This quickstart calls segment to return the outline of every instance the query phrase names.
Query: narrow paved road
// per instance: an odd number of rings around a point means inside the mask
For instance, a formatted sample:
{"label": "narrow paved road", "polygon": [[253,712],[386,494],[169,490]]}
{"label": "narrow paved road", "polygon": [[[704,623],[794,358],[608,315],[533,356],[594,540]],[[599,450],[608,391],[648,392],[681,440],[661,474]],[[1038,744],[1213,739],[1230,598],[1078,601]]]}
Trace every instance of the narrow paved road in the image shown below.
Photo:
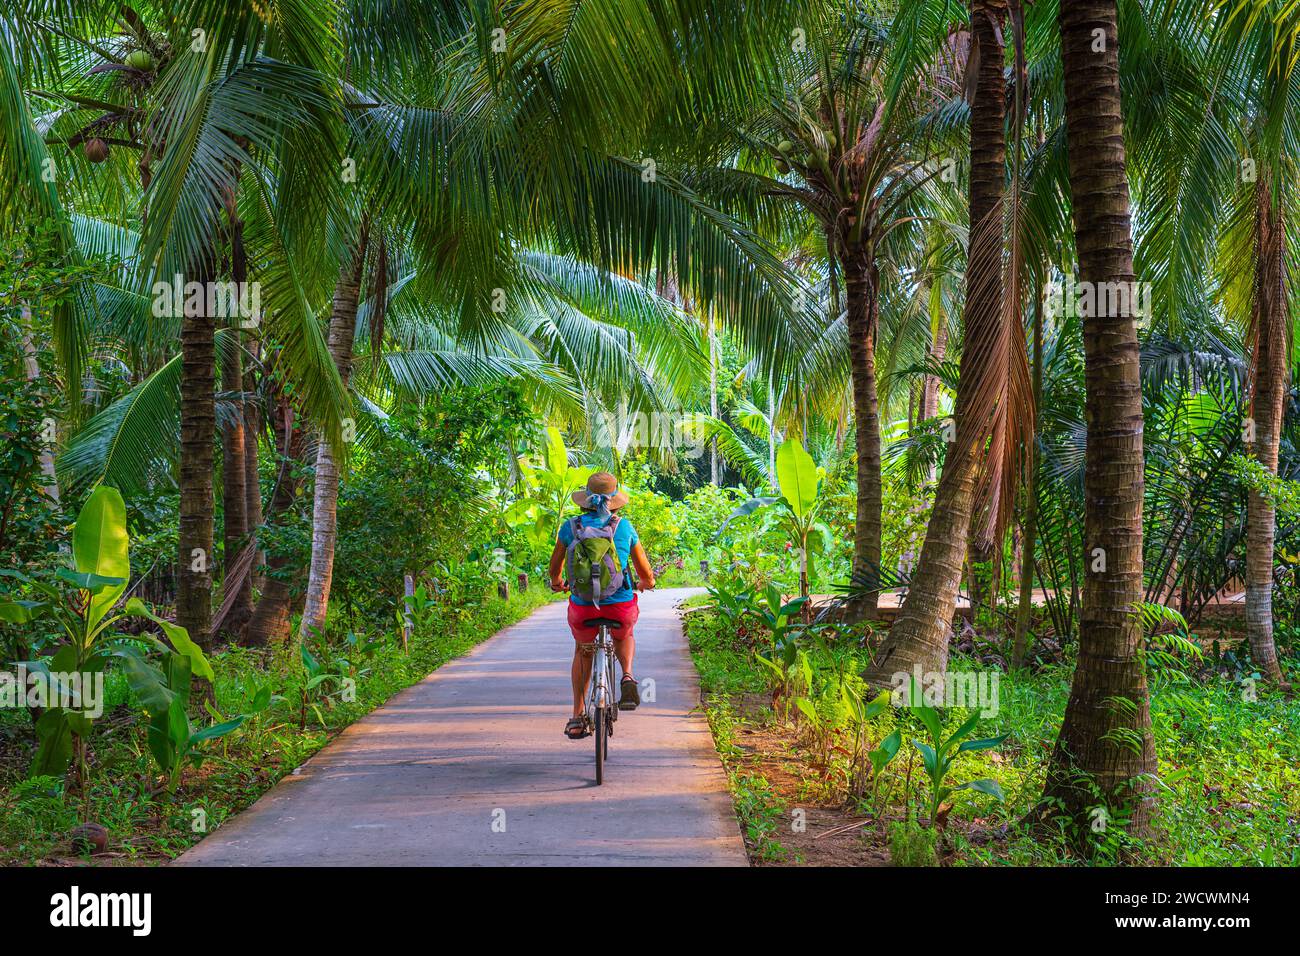
{"label": "narrow paved road", "polygon": [[569,705],[568,670],[572,652],[563,603],[549,604],[402,693],[353,726],[244,812],[180,857],[177,865],[745,865],[746,858],[721,768],[705,719],[691,710],[698,704],[698,681],[674,607],[690,590],[643,593],[634,672],[642,682],[653,678],[655,700],[619,717],[603,786],[594,786],[593,740],[567,741],[561,733]]}

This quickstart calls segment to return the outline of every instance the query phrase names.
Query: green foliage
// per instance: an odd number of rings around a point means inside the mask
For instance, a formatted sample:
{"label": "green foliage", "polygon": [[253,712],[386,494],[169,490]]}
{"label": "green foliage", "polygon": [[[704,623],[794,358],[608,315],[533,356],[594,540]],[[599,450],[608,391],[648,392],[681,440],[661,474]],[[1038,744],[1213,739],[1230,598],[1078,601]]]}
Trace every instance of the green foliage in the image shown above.
{"label": "green foliage", "polygon": [[797,439],[789,439],[778,448],[776,456],[777,470],[781,483],[780,495],[750,498],[738,505],[718,529],[717,537],[721,538],[734,523],[758,514],[764,520],[757,530],[758,536],[772,536],[783,543],[783,550],[793,557],[796,587],[801,597],[807,599],[810,594],[810,582],[818,578],[816,555],[829,554],[834,538],[831,528],[819,518],[829,499],[820,493],[823,480],[822,471]]}
{"label": "green foliage", "polygon": [[931,827],[924,826],[910,818],[905,820],[891,823],[889,827],[889,848],[891,863],[896,866],[907,867],[934,867],[938,865],[937,848],[937,831]]}
{"label": "green foliage", "polygon": [[979,739],[969,739],[980,719],[979,713],[973,713],[951,734],[945,735],[941,713],[923,701],[920,688],[912,678],[910,708],[930,736],[928,743],[913,739],[913,743],[922,756],[924,768],[930,782],[929,822],[932,827],[936,825],[941,806],[955,792],[968,789],[986,794],[1001,802],[1005,799],[997,780],[983,778],[956,785],[947,783],[948,775],[959,755],[969,752],[994,749],[1004,741],[1008,735]]}
{"label": "green foliage", "polygon": [[744,587],[744,582],[717,574],[707,586],[707,590],[717,611],[734,630],[738,630],[743,619],[755,610],[753,593]]}
{"label": "green foliage", "polygon": [[[49,657],[28,664],[43,675],[78,675],[80,693],[65,706],[47,706],[35,725],[39,741],[30,771],[34,777],[60,774],[78,756],[78,781],[86,787],[85,741],[104,702],[86,699],[88,682],[101,678],[110,659],[119,659],[130,686],[150,716],[149,746],[174,791],[184,757],[198,761],[197,746],[236,727],[195,729],[187,715],[192,674],[211,680],[212,670],[203,653],[183,628],[157,617],[138,599],[131,599],[120,613],[113,613],[131,577],[125,503],[117,489],[101,486],[90,495],[80,512],[72,536],[73,567],[60,569],[57,577],[74,589],[69,593],[16,571],[3,572],[39,594],[38,600],[9,600],[2,603],[6,619],[23,622],[42,616],[56,620],[68,640]],[[148,637],[130,641],[111,639],[112,627],[129,617],[145,618],[159,625],[170,644]],[[150,662],[140,645],[160,651],[161,665]]]}
{"label": "green foliage", "polygon": [[41,455],[54,449],[47,441],[57,412],[54,393],[45,379],[27,382],[21,348],[24,333],[12,317],[0,310],[0,566],[28,568],[49,558],[55,551],[60,528],[57,514],[41,469]]}
{"label": "green foliage", "polygon": [[736,811],[747,840],[754,848],[755,855],[762,861],[779,861],[787,858],[788,851],[776,838],[783,820],[783,809],[773,796],[770,785],[764,778],[738,774],[732,782]]}
{"label": "green foliage", "polygon": [[781,658],[787,667],[793,662],[796,648],[795,639],[798,633],[795,627],[790,623],[795,614],[807,603],[807,598],[800,596],[786,602],[781,591],[775,584],[770,584],[760,595],[760,602],[758,606],[758,615],[768,629],[772,661]]}
{"label": "green foliage", "polygon": [[622,516],[632,521],[642,546],[654,566],[662,566],[683,557],[686,553],[681,544],[682,525],[686,507],[653,489],[649,467],[640,459],[625,465],[620,476],[621,487],[629,494],[629,503],[619,512]]}
{"label": "green foliage", "polygon": [[[89,780],[86,792],[73,799],[60,777],[49,776],[20,780],[0,766],[0,861],[31,863],[66,852],[67,831],[87,815],[110,829],[116,849],[134,862],[165,863],[204,836],[193,829],[195,808],[204,811],[209,831],[243,809],[328,742],[338,732],[447,661],[524,616],[549,598],[540,588],[506,601],[489,597],[468,617],[435,610],[405,651],[391,629],[313,638],[311,652],[328,672],[355,680],[354,694],[341,694],[337,682],[324,682],[325,694],[314,694],[313,720],[300,729],[298,717],[302,687],[312,679],[296,647],[255,650],[231,647],[211,657],[213,704],[203,708],[216,726],[242,716],[240,725],[216,741],[196,741],[205,772],[184,775],[175,791],[157,790],[148,771],[157,761],[150,748],[149,720],[115,720],[114,733],[94,735],[95,765],[104,768]],[[108,671],[106,709],[120,711],[121,705],[135,706],[136,700],[123,667]],[[0,730],[24,738],[31,731],[0,710]],[[186,767],[193,758],[182,755]]]}
{"label": "green foliage", "polygon": [[174,644],[173,649],[154,641],[161,654],[161,664],[155,665],[136,649],[127,645],[117,648],[115,654],[121,661],[131,690],[149,716],[147,735],[148,748],[166,779],[166,791],[174,793],[180,785],[182,769],[187,761],[197,768],[205,757],[202,745],[232,732],[244,721],[243,715],[228,721],[221,720],[204,728],[196,728],[189,715],[193,674],[204,673],[211,679],[211,668],[199,649],[189,639],[183,628],[170,625],[163,630]]}
{"label": "green foliage", "polygon": [[[333,592],[342,609],[355,622],[387,622],[402,606],[404,575],[440,579],[446,587],[455,573],[448,570],[473,557],[472,564],[491,564],[494,543],[509,544],[508,513],[503,524],[493,482],[508,478],[501,464],[524,425],[520,399],[511,389],[455,389],[388,419],[383,445],[359,452],[351,478],[342,485],[338,509],[338,541]],[[310,546],[305,519],[294,532],[300,551],[293,567],[304,567]]]}
{"label": "green foliage", "polygon": [[54,358],[46,340],[50,312],[66,304],[76,291],[78,283],[93,271],[71,263],[57,253],[56,230],[52,222],[40,221],[27,228],[11,229],[0,242],[0,566],[35,571],[53,558],[62,528],[41,463],[41,455],[55,453],[59,439],[57,424],[64,411],[56,387]]}
{"label": "green foliage", "polygon": [[507,512],[507,520],[516,526],[526,524],[530,530],[530,540],[539,547],[552,543],[565,514],[573,510],[572,493],[583,487],[595,468],[569,464],[570,455],[558,428],[551,426],[545,429],[543,442],[539,453],[518,458],[525,496]]}

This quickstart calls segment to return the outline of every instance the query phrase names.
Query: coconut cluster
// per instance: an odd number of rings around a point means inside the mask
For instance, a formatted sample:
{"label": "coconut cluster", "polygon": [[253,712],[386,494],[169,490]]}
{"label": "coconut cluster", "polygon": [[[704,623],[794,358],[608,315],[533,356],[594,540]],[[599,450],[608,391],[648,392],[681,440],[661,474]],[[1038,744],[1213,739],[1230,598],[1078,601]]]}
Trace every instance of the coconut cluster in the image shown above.
{"label": "coconut cluster", "polygon": [[797,142],[782,140],[775,146],[778,156],[775,163],[778,172],[783,175],[787,174],[795,167],[809,168],[819,162],[824,163],[828,161],[830,151],[838,144],[834,132],[809,123],[807,128],[803,130]]}
{"label": "coconut cluster", "polygon": [[[159,66],[159,61],[154,52],[141,46],[136,46],[129,51],[120,63],[104,63],[93,69],[92,73],[114,70],[127,87],[148,86]],[[102,133],[124,118],[110,113],[106,113],[90,123],[82,132],[82,152],[85,159],[92,164],[103,164],[109,157],[111,150],[109,142]],[[166,41],[161,41],[161,50],[165,59],[168,53]]]}

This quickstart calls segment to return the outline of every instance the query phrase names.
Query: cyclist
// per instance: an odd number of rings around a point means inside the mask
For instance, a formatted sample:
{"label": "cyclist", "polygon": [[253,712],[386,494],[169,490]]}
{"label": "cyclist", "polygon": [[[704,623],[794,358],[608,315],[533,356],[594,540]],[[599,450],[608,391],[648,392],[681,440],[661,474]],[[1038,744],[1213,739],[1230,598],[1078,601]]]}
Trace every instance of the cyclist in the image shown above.
{"label": "cyclist", "polygon": [[603,530],[613,523],[612,542],[623,577],[622,585],[596,604],[587,598],[572,594],[568,606],[568,622],[576,643],[571,670],[573,712],[565,727],[565,736],[576,740],[590,735],[584,708],[584,695],[592,664],[592,655],[584,652],[583,646],[594,642],[598,628],[585,623],[594,618],[607,618],[619,621],[623,627],[611,631],[622,672],[619,707],[625,710],[635,709],[640,703],[639,690],[633,674],[634,641],[633,628],[639,614],[638,602],[628,572],[629,559],[636,572],[638,590],[652,589],[656,585],[653,570],[630,520],[620,517],[615,513],[628,503],[628,497],[612,474],[598,471],[588,479],[586,487],[573,493],[571,499],[583,509],[580,515],[563,523],[560,527],[549,565],[550,587],[556,591],[568,590],[569,586],[562,578],[568,551],[575,538],[575,526]]}

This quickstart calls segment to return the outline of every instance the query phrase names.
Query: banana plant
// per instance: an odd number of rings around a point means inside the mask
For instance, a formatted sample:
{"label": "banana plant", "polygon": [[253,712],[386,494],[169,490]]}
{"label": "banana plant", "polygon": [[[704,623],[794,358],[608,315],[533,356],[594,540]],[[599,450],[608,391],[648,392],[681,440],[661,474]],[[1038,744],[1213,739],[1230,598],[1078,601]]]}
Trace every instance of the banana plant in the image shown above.
{"label": "banana plant", "polygon": [[779,487],[779,495],[750,498],[737,507],[720,528],[716,536],[721,535],[733,520],[768,508],[797,552],[799,563],[799,594],[806,605],[809,597],[809,581],[815,574],[813,556],[809,548],[810,539],[815,532],[819,534],[822,552],[826,550],[831,538],[830,528],[818,518],[825,500],[820,494],[822,472],[799,440],[791,438],[782,443],[776,453],[776,471]]}
{"label": "banana plant", "polygon": [[[873,699],[867,700],[860,692],[845,681],[840,682],[841,699],[849,715],[849,723],[853,734],[851,780],[851,786],[857,796],[861,796],[862,782],[861,762],[865,736],[868,723],[886,712],[890,704],[889,691],[883,691]],[[896,730],[883,740],[878,748],[867,752],[866,757],[872,769],[873,797],[878,788],[882,771],[897,753],[901,744],[901,732]]]}
{"label": "banana plant", "polygon": [[187,762],[198,768],[204,759],[203,744],[231,733],[243,723],[247,715],[241,715],[201,728],[196,727],[188,715],[193,675],[212,681],[214,676],[211,666],[185,629],[153,614],[136,598],[126,604],[126,614],[147,618],[158,625],[171,646],[153,638],[142,638],[161,653],[161,666],[155,665],[136,648],[122,643],[106,652],[120,659],[130,687],[150,718],[147,730],[147,742],[151,753],[165,777],[167,792],[174,793],[179,786],[183,769]]}
{"label": "banana plant", "polygon": [[43,674],[52,683],[66,675],[77,675],[77,680],[66,682],[68,706],[51,706],[44,710],[36,724],[38,744],[30,775],[62,775],[76,756],[78,787],[86,785],[85,738],[90,734],[95,708],[84,692],[88,683],[100,680],[108,657],[100,651],[100,640],[121,617],[108,614],[128,586],[129,564],[124,502],[115,488],[99,488],[88,498],[73,529],[72,567],[59,569],[56,577],[68,587],[63,589],[13,570],[2,574],[24,584],[37,599],[7,599],[0,603],[0,619],[13,623],[27,623],[40,618],[51,618],[61,628],[65,641],[50,658],[25,663],[29,670]]}
{"label": "banana plant", "polygon": [[[309,698],[316,694],[323,694],[324,685],[332,683],[341,688],[335,693],[341,693],[349,678],[349,662],[336,660],[327,663],[322,661],[312,654],[304,643],[300,651],[304,672],[304,680],[300,688],[300,730],[305,729],[306,715]],[[322,727],[327,727],[327,722],[318,704],[314,701],[310,703]]]}
{"label": "banana plant", "polygon": [[796,639],[798,631],[790,622],[806,602],[806,598],[800,596],[786,603],[778,585],[770,582],[762,595],[762,602],[758,609],[759,615],[770,631],[770,657],[755,652],[755,659],[774,675],[774,701],[779,698],[788,698],[800,677],[806,677],[801,684],[806,688],[811,685],[811,665],[807,656],[799,650]]}
{"label": "banana plant", "polygon": [[779,585],[770,582],[761,596],[762,602],[759,607],[759,614],[769,630],[772,655],[774,659],[779,655],[785,659],[787,666],[794,661],[794,636],[796,628],[790,623],[795,614],[806,604],[807,598],[800,596],[786,603]]}
{"label": "banana plant", "polygon": [[[30,672],[41,673],[52,682],[66,675],[78,675],[78,680],[61,682],[69,691],[69,706],[49,706],[35,723],[38,743],[30,775],[61,775],[76,758],[76,785],[86,787],[85,742],[91,732],[96,706],[84,699],[87,683],[98,680],[111,659],[120,659],[129,683],[150,716],[149,743],[165,772],[171,773],[176,760],[159,756],[166,740],[189,753],[201,741],[221,734],[212,727],[195,735],[185,715],[192,674],[211,680],[214,673],[200,648],[191,640],[185,629],[155,616],[139,599],[130,599],[119,613],[113,613],[131,577],[125,504],[118,489],[101,485],[90,495],[77,518],[72,537],[72,567],[59,569],[56,577],[71,587],[64,590],[16,571],[0,571],[0,575],[22,582],[38,599],[0,599],[0,620],[18,624],[49,617],[61,628],[65,641],[49,658],[25,663]],[[107,639],[123,619],[143,617],[159,625],[168,643],[146,636],[127,642]],[[141,642],[163,653],[161,668],[148,661],[137,645]]]}
{"label": "banana plant", "polygon": [[774,653],[771,658],[756,653],[755,658],[773,675],[773,690],[772,699],[774,710],[779,702],[783,717],[789,717],[789,709],[792,704],[810,723],[816,730],[821,722],[814,703],[808,696],[813,683],[813,673],[811,660],[808,654],[797,646],[792,640],[786,644],[787,653],[779,656]]}
{"label": "banana plant", "polygon": [[930,783],[930,824],[936,825],[943,802],[955,792],[968,789],[986,794],[1003,803],[1004,796],[998,783],[989,777],[955,785],[947,784],[947,777],[956,757],[963,753],[997,748],[1009,735],[979,739],[968,739],[980,719],[980,714],[976,711],[952,734],[945,738],[939,710],[923,702],[920,686],[913,677],[911,684],[910,707],[924,726],[930,738],[929,743],[913,739],[913,744],[922,755],[924,767]]}
{"label": "banana plant", "polygon": [[901,749],[902,739],[902,731],[897,728],[882,740],[878,747],[869,751],[867,755],[872,769],[872,789],[871,798],[876,816],[880,815],[880,804],[884,801],[876,801],[882,779],[884,769],[897,755]]}
{"label": "banana plant", "polygon": [[738,630],[743,618],[753,613],[752,603],[754,594],[745,587],[743,580],[737,578],[731,579],[720,576],[707,585],[707,590],[718,613],[726,620],[733,632]]}
{"label": "banana plant", "polygon": [[593,468],[568,465],[568,450],[558,429],[552,426],[546,429],[546,439],[539,460],[526,455],[518,459],[525,495],[516,501],[505,511],[505,522],[513,529],[521,529],[533,546],[545,546],[553,541],[560,520],[568,507],[572,493],[582,487],[594,472]]}

